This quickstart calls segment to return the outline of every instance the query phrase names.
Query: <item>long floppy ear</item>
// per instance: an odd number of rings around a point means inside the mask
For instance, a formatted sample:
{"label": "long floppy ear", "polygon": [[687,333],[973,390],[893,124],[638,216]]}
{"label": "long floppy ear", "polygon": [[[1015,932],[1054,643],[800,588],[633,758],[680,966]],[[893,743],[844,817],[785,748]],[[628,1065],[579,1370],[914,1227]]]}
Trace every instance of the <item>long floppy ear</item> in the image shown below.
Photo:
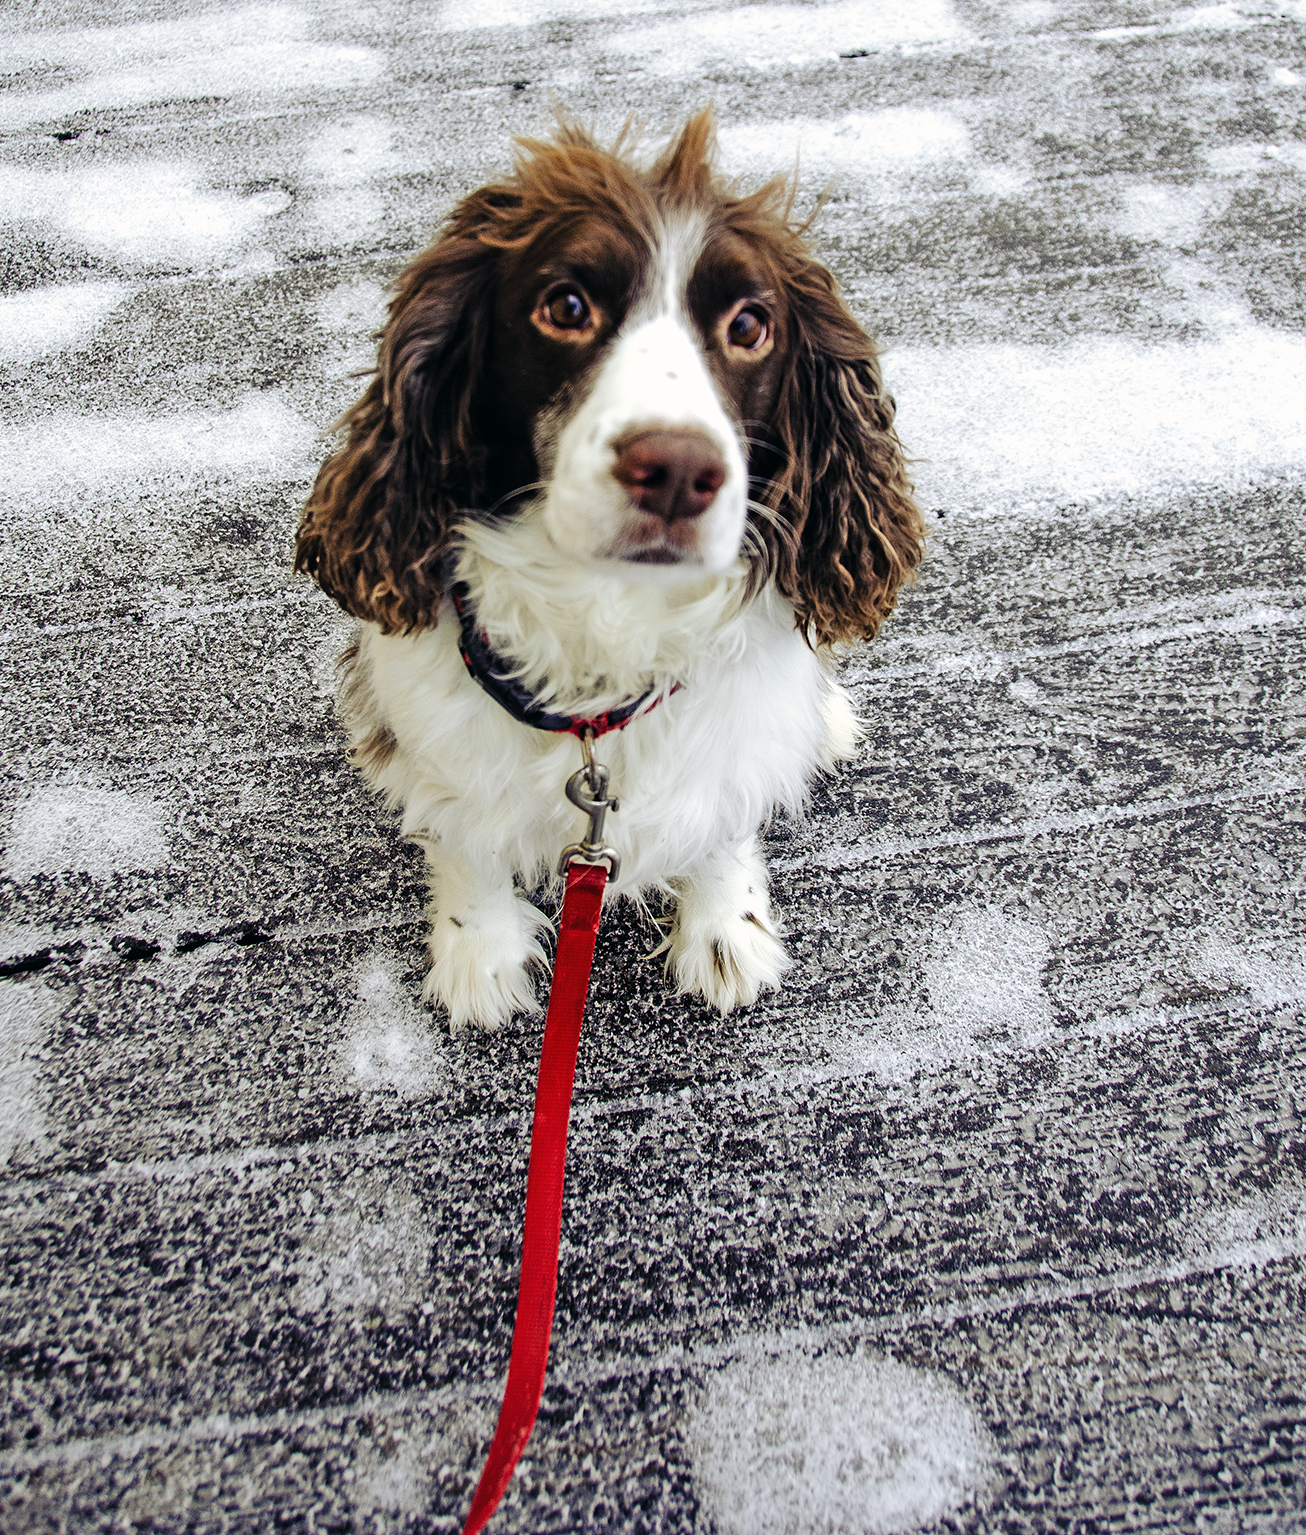
{"label": "long floppy ear", "polygon": [[925,529],[913,496],[901,445],[893,426],[895,403],[883,390],[876,348],[850,314],[825,268],[792,245],[787,280],[793,353],[772,423],[779,454],[767,500],[789,525],[791,537],[770,536],[777,586],[794,604],[799,625],[816,646],[873,636],[896,602],[897,592],[923,558]]}
{"label": "long floppy ear", "polygon": [[347,611],[392,633],[434,625],[443,590],[441,563],[453,525],[479,492],[485,457],[472,426],[476,392],[491,321],[491,280],[498,249],[486,239],[500,214],[518,201],[511,188],[490,186],[460,203],[441,236],[401,277],[379,345],[376,375],[361,399],[336,424],[347,440],[322,466],[298,527],[294,569],[308,572]]}

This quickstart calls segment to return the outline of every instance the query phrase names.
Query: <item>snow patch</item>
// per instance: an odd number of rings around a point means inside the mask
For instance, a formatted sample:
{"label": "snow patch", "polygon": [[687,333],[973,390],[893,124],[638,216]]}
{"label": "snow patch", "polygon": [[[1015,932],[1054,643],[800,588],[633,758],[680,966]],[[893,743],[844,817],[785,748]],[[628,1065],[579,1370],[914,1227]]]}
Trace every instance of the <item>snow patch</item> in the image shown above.
{"label": "snow patch", "polygon": [[46,1132],[45,1114],[49,1095],[48,1086],[42,1081],[40,1053],[48,1043],[61,1006],[52,992],[40,983],[26,981],[1,980],[0,985],[0,1168],[6,1165],[16,1148],[44,1143]]}
{"label": "snow patch", "polygon": [[309,148],[304,161],[305,173],[325,188],[312,199],[309,222],[334,248],[371,239],[385,222],[386,204],[376,184],[400,170],[402,163],[392,146],[394,130],[391,124],[377,118],[357,117],[327,126]]}
{"label": "snow patch", "polygon": [[411,990],[402,979],[396,956],[379,947],[360,962],[357,971],[358,999],[348,1016],[340,1051],[341,1072],[353,1088],[371,1092],[392,1091],[405,1100],[427,1097],[439,1086],[446,1062],[434,1039],[428,1015],[412,1000]]}
{"label": "snow patch", "polygon": [[892,1009],[864,1021],[833,1043],[832,1053],[841,1064],[872,1073],[887,1082],[905,1082],[921,1071],[933,1071],[1002,1048],[1030,1048],[1049,1035],[1054,1021],[1041,976],[1051,953],[1046,931],[1024,918],[1007,913],[962,907],[945,911],[935,923],[932,942],[922,965],[925,990],[915,1006]]}
{"label": "snow patch", "polygon": [[[333,339],[333,345],[324,355],[322,365],[324,375],[334,380],[370,371],[375,367],[377,359],[376,335],[384,325],[387,317],[388,295],[380,285],[364,281],[344,283],[324,293],[313,305],[312,312],[317,322]],[[362,380],[352,379],[353,384],[358,387]]]}
{"label": "snow patch", "polygon": [[[174,487],[206,480],[285,478],[307,469],[318,442],[315,430],[275,395],[250,391],[234,408],[223,411],[188,410],[160,416],[134,413],[102,416],[55,412],[32,423],[0,423],[0,456],[7,467],[0,498],[24,512],[37,507],[59,507],[62,523],[71,497],[136,492],[142,482],[164,481]],[[104,513],[99,504],[94,508],[97,521]]]}
{"label": "snow patch", "polygon": [[132,870],[159,868],[169,860],[164,809],[146,794],[92,788],[74,784],[50,784],[34,792],[13,810],[3,869],[11,878],[22,879],[38,873],[81,872],[101,877]]}
{"label": "snow patch", "polygon": [[1244,9],[1228,3],[1222,3],[1174,13],[1168,20],[1158,23],[1121,26],[1099,30],[1090,34],[1097,41],[1127,40],[1152,36],[1171,35],[1193,30],[1232,31],[1263,24],[1270,17],[1248,15]]}
{"label": "snow patch", "polygon": [[417,1446],[407,1440],[396,1442],[391,1434],[392,1455],[384,1456],[375,1451],[356,1468],[356,1479],[350,1491],[353,1504],[360,1513],[387,1512],[397,1514],[423,1515],[429,1513],[431,1505],[431,1458],[429,1446]]}
{"label": "snow patch", "polygon": [[170,269],[212,269],[244,248],[270,218],[290,207],[289,194],[276,187],[244,195],[208,189],[201,170],[184,162],[152,161],[101,168],[91,167],[47,172],[11,167],[0,181],[0,220],[10,223],[28,221],[49,224],[88,250],[138,268],[160,266]]}
{"label": "snow patch", "polygon": [[324,91],[356,89],[376,79],[384,66],[380,56],[368,48],[327,45],[308,41],[309,17],[304,12],[281,5],[188,16],[182,20],[90,29],[58,29],[0,32],[0,45],[11,69],[57,65],[64,72],[81,72],[82,78],[55,90],[9,91],[0,102],[0,128],[61,119],[72,113],[214,97],[308,95]]}
{"label": "snow patch", "polygon": [[871,51],[965,42],[969,38],[947,0],[840,0],[826,5],[754,5],[702,12],[649,26],[639,26],[613,38],[609,46],[662,74],[694,74],[713,66],[737,70],[743,67],[765,71],[833,59],[858,50]]}
{"label": "snow patch", "polygon": [[[309,666],[313,695],[325,711],[333,708],[341,677],[340,662],[345,649],[357,638],[359,626],[356,620],[340,612],[333,606],[322,611],[324,634],[312,650]],[[389,971],[390,956],[377,953],[360,965],[360,993],[366,984],[363,978],[373,961]]]}
{"label": "snow patch", "polygon": [[305,168],[311,175],[337,185],[356,185],[397,173],[403,166],[393,147],[394,126],[386,120],[367,116],[356,116],[326,126],[308,148],[304,162]]}
{"label": "snow patch", "polygon": [[[388,299],[385,290],[378,284],[365,281],[354,281],[329,289],[318,298],[312,307],[313,316],[325,330],[353,344],[368,340],[385,324]],[[375,362],[375,349],[373,345],[371,358]]]}
{"label": "snow patch", "polygon": [[300,1200],[303,1228],[299,1279],[294,1292],[296,1309],[305,1312],[335,1311],[378,1312],[390,1319],[420,1304],[424,1295],[434,1236],[424,1206],[402,1175],[376,1173],[354,1178],[335,1192],[335,1202],[319,1212],[313,1192],[306,1190]]}
{"label": "snow patch", "polygon": [[807,171],[848,172],[904,171],[935,160],[955,160],[970,151],[967,126],[951,113],[936,110],[898,107],[871,113],[851,113],[836,122],[797,118],[780,121],[724,126],[719,135],[724,170],[781,173],[791,172],[797,160]]}
{"label": "snow patch", "polygon": [[917,487],[924,505],[982,510],[1152,491],[1194,483],[1234,485],[1306,465],[1306,338],[1247,325],[1211,341],[1153,346],[1117,338],[1086,339],[1063,348],[1000,345],[897,349],[887,357],[888,383],[900,406],[896,424],[909,452],[918,459]]}
{"label": "snow patch", "polygon": [[844,1357],[769,1350],[761,1344],[712,1377],[687,1432],[700,1494],[721,1535],[809,1535],[816,1531],[853,1535],[887,1535],[929,1524],[963,1505],[988,1478],[993,1453],[987,1436],[962,1394],[943,1376],[860,1354]]}
{"label": "snow patch", "polygon": [[1269,79],[1272,84],[1285,87],[1292,87],[1301,84],[1302,80],[1301,73],[1290,68],[1279,66],[1269,69]]}
{"label": "snow patch", "polygon": [[1296,1003],[1306,998],[1306,944],[1295,942],[1265,944],[1221,935],[1208,935],[1201,944],[1191,967],[1197,980],[1217,985],[1232,985],[1249,993],[1258,1006],[1271,1006]]}
{"label": "snow patch", "polygon": [[1123,186],[1119,192],[1123,208],[1116,221],[1118,229],[1140,239],[1170,246],[1195,246],[1215,210],[1215,196],[1211,187],[1185,187],[1148,180],[1140,180]]}
{"label": "snow patch", "polygon": [[1254,1266],[1306,1251],[1306,1189],[1288,1187],[1265,1194],[1253,1191],[1240,1204],[1221,1207],[1205,1212],[1195,1223],[1189,1214],[1176,1224],[1182,1247],[1189,1257],[1216,1258],[1222,1263],[1243,1267]]}
{"label": "snow patch", "polygon": [[132,291],[120,284],[104,282],[60,285],[24,291],[0,298],[0,361],[26,362],[42,356],[71,349],[85,342],[111,311]]}
{"label": "snow patch", "polygon": [[937,926],[934,949],[924,968],[932,1010],[945,1028],[963,1031],[969,1038],[990,1035],[1037,1037],[1052,1025],[1051,1009],[1042,987],[1041,975],[1051,952],[1046,933],[1031,922],[1002,912],[963,908],[949,912]]}
{"label": "snow patch", "polygon": [[518,27],[536,26],[559,20],[586,20],[612,18],[665,9],[659,0],[447,0],[438,9],[437,24],[445,32],[509,26]]}
{"label": "snow patch", "polygon": [[370,244],[386,222],[386,203],[375,189],[366,185],[333,189],[314,198],[309,221],[319,238],[325,240],[332,250],[338,251],[354,246]]}
{"label": "snow patch", "polygon": [[1207,149],[1203,155],[1209,168],[1218,176],[1237,179],[1258,179],[1268,173],[1279,173],[1285,165],[1291,170],[1306,171],[1306,145],[1294,143],[1274,144],[1259,141],[1246,141]]}

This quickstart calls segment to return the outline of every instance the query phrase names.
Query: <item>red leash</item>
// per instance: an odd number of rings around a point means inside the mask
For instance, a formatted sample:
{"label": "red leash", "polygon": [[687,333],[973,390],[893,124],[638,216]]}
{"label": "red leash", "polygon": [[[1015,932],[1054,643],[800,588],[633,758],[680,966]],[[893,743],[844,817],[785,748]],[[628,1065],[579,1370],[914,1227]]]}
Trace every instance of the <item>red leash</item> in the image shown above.
{"label": "red leash", "polygon": [[569,1119],[575,1068],[605,885],[610,875],[618,871],[617,855],[601,843],[604,813],[617,805],[606,798],[607,770],[593,762],[592,735],[581,737],[588,764],[568,781],[567,795],[590,815],[591,826],[582,843],[563,852],[566,883],[538,1076],[528,1177],[519,1296],[506,1387],[495,1433],[462,1535],[478,1535],[494,1512],[533,1430],[543,1389],[555,1303],[561,1215]]}

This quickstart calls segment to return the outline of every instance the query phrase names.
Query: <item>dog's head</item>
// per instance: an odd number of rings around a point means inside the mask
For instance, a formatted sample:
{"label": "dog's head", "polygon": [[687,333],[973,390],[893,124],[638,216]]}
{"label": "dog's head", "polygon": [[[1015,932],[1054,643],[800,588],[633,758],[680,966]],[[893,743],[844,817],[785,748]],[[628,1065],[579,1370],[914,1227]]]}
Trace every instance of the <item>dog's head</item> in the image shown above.
{"label": "dog's head", "polygon": [[296,561],[351,613],[392,632],[433,625],[443,593],[442,559],[456,524],[478,513],[505,517],[525,494],[542,494],[544,526],[561,550],[639,580],[677,580],[726,570],[742,552],[793,602],[799,624],[815,644],[873,635],[922,553],[923,533],[873,348],[789,218],[788,188],[777,181],[748,196],[733,196],[712,170],[713,118],[703,112],[650,168],[642,169],[571,124],[551,143],[523,142],[515,174],[464,199],[435,243],[399,278],[370,388],[340,422],[348,441],[323,466],[300,525]]}

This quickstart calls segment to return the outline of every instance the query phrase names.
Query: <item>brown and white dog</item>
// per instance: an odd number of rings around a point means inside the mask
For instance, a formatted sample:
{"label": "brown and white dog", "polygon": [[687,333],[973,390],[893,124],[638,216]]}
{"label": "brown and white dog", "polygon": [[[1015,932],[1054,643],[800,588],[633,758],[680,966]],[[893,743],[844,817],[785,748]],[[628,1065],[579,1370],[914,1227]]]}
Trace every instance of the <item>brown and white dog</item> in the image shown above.
{"label": "brown and white dog", "polygon": [[649,169],[566,123],[551,144],[524,140],[514,174],[463,199],[439,237],[399,278],[370,387],[340,423],[347,441],[322,467],[298,531],[297,563],[362,624],[346,658],[341,703],[356,766],[403,814],[403,831],[427,849],[431,966],[424,994],[447,1009],[453,1027],[490,1026],[537,1006],[532,972],[547,962],[539,939],[549,920],[527,899],[585,823],[561,789],[580,761],[575,739],[519,720],[472,679],[462,653],[471,635],[515,694],[552,716],[595,717],[642,699],[630,722],[598,743],[622,807],[605,832],[622,859],[611,893],[672,895],[677,903],[666,946],[678,986],[727,1010],[776,985],[788,962],[769,903],[756,829],[778,806],[800,808],[814,772],[852,753],[860,731],[829,666],[831,645],[874,635],[922,554],[923,532],[873,347],[789,219],[791,195],[783,182],[738,196],[713,172],[713,118],[700,114]]}

